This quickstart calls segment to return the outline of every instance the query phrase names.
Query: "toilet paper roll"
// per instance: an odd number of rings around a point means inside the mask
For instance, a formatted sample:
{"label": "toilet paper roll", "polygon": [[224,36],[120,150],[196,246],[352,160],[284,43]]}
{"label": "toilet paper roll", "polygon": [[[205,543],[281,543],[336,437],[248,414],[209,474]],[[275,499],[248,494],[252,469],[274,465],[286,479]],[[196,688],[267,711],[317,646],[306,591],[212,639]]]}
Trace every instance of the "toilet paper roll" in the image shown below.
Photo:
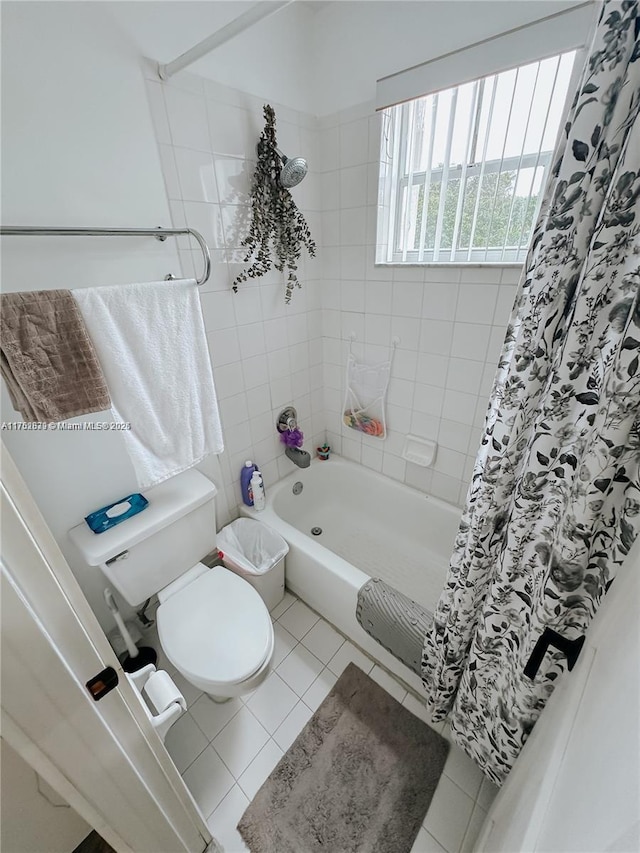
{"label": "toilet paper roll", "polygon": [[173,703],[177,702],[185,711],[188,707],[184,697],[172,679],[166,671],[159,670],[150,675],[143,688],[144,692],[158,713],[162,713]]}

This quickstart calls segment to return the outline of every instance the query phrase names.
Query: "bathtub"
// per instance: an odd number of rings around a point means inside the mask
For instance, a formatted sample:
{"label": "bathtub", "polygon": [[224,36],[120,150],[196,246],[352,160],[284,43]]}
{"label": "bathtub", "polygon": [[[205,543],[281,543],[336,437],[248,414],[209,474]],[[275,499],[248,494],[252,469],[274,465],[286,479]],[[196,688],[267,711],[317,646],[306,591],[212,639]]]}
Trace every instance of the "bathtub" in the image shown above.
{"label": "bathtub", "polygon": [[332,456],[328,461],[314,460],[309,468],[295,471],[269,489],[265,509],[259,512],[243,506],[242,512],[276,529],[288,543],[290,550],[286,560],[286,584],[289,589],[379,663],[415,690],[421,687],[419,677],[384,649],[362,629],[356,618],[357,592],[372,577],[379,577],[433,612],[444,583],[460,516],[460,509],[339,457]]}

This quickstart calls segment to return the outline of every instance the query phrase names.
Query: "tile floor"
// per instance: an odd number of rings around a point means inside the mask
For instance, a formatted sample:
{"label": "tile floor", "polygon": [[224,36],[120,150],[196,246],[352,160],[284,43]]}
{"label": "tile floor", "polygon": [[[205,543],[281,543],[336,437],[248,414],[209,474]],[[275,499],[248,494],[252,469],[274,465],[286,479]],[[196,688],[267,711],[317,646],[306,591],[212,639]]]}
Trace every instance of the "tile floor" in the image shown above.
{"label": "tile floor", "polygon": [[[273,610],[276,643],[271,673],[255,692],[219,705],[183,679],[161,655],[158,665],[169,671],[187,699],[188,710],[168,732],[166,745],[186,783],[200,807],[213,834],[229,853],[245,853],[247,849],[235,827],[250,801],[325,697],[349,662],[353,661],[414,714],[426,721],[426,714],[421,702],[288,591],[283,601]],[[411,853],[470,853],[496,789],[457,746],[453,745],[427,815]]]}

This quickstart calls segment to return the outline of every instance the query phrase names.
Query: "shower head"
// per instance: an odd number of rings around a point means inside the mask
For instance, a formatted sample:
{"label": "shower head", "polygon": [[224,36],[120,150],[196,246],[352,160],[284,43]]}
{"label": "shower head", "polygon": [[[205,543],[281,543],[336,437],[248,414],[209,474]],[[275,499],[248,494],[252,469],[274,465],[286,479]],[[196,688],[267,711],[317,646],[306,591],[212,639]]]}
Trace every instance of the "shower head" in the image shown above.
{"label": "shower head", "polygon": [[308,165],[305,159],[299,157],[293,158],[288,158],[278,150],[278,153],[282,161],[282,167],[279,180],[282,187],[287,188],[292,188],[301,182],[307,174],[308,169]]}

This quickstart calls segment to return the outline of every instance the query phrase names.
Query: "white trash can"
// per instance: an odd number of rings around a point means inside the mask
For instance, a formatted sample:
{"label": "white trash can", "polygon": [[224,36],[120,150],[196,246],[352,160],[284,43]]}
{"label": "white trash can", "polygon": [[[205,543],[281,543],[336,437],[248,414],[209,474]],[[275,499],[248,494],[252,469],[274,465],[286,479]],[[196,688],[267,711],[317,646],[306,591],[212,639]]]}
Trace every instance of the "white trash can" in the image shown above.
{"label": "white trash can", "polygon": [[270,611],[284,598],[285,558],[289,548],[285,540],[274,530],[263,523],[253,519],[241,517],[225,526],[217,535],[217,546],[223,555],[222,559],[224,566],[247,580],[259,593]]}

